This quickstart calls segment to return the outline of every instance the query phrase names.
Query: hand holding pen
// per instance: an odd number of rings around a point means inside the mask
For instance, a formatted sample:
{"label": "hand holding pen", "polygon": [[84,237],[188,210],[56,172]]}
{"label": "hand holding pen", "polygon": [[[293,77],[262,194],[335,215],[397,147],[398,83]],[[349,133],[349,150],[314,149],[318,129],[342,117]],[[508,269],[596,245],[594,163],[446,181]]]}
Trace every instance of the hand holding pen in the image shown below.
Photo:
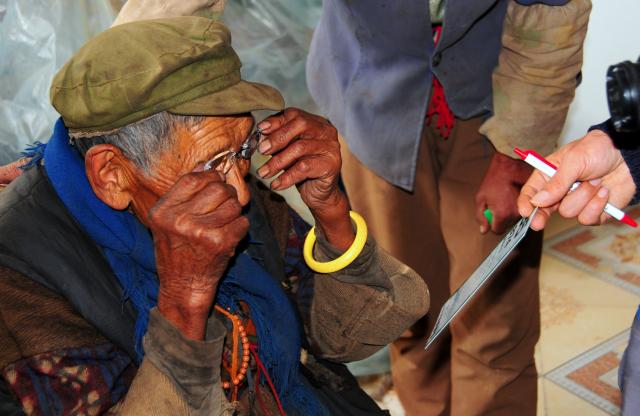
{"label": "hand holding pen", "polygon": [[[525,184],[518,199],[518,207],[521,215],[528,216],[536,206],[542,208],[530,226],[533,230],[543,229],[552,213],[558,211],[560,215],[566,218],[576,218],[581,223],[587,225],[602,224],[610,215],[634,227],[635,222],[616,207],[624,208],[631,200],[636,191],[636,187],[626,164],[608,136],[599,130],[594,130],[581,139],[567,144],[545,159],[531,151],[518,150],[521,158],[534,166],[536,170]],[[557,174],[553,172],[557,166]]]}

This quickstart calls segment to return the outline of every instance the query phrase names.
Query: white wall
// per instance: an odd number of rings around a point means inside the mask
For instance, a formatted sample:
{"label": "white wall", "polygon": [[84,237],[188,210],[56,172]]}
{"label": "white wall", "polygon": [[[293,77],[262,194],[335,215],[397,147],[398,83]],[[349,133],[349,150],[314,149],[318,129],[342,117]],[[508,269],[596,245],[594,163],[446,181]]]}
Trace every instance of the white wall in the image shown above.
{"label": "white wall", "polygon": [[602,122],[608,118],[608,111],[605,88],[605,77],[608,66],[624,60],[629,60],[635,62],[640,54],[640,0],[592,0],[593,7],[590,18],[584,53],[583,80],[576,92],[576,96],[571,106],[566,125],[560,140],[564,143],[582,137],[585,133],[589,126]]}

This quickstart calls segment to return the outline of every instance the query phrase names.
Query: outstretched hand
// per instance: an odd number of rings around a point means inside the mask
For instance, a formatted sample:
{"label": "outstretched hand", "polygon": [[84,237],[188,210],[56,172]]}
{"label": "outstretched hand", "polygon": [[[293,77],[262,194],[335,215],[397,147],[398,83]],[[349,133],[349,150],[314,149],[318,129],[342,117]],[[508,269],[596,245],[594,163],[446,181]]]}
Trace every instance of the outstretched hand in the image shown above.
{"label": "outstretched hand", "polygon": [[[557,211],[565,218],[577,218],[580,223],[587,225],[600,224],[609,217],[602,212],[607,201],[619,208],[624,208],[632,199],[636,189],[628,167],[624,161],[620,152],[606,134],[599,130],[593,130],[581,139],[567,144],[546,158],[558,167],[557,173],[550,178],[537,171],[527,180],[518,199],[518,208],[521,216],[529,216],[535,207],[541,207],[531,225],[532,229],[539,230],[545,227],[551,214]],[[575,181],[582,182],[576,190],[568,192]]]}

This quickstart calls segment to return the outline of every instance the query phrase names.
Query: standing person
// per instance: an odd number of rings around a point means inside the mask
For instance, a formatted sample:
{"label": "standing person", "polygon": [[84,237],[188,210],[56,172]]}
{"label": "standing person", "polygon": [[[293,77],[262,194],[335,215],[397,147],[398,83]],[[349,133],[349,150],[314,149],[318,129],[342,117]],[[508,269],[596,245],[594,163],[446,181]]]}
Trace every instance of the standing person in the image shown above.
{"label": "standing person", "polygon": [[[471,3],[457,0],[348,2],[343,0],[324,0],[322,17],[313,37],[307,68],[307,80],[314,99],[343,137],[343,179],[353,208],[364,215],[382,246],[428,279],[432,297],[431,312],[391,345],[393,383],[408,415],[535,414],[537,377],[533,350],[539,336],[538,273],[542,235],[531,234],[511,261],[475,301],[452,323],[450,340],[444,337],[426,353],[423,346],[444,301],[494,248],[503,232],[519,217],[515,202],[520,188],[530,174],[530,169],[511,157],[513,146],[537,149],[542,154],[551,152],[561,131],[576,85],[582,61],[582,47],[591,6],[589,0],[477,0]],[[488,207],[494,215],[490,226],[483,214]]]}

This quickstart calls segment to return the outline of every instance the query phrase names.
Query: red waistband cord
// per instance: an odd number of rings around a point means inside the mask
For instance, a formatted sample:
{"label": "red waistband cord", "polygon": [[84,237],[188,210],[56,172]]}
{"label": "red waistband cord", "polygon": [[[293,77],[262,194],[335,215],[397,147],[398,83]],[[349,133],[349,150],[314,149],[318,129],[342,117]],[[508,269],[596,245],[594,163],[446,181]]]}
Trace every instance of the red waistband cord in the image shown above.
{"label": "red waistband cord", "polygon": [[266,369],[260,359],[257,352],[257,348],[258,348],[256,344],[250,344],[250,350],[253,355],[255,361],[257,365],[259,374],[263,374],[276,402],[277,407],[279,412],[281,416],[286,416],[276,389]]}
{"label": "red waistband cord", "polygon": [[[438,115],[436,127],[441,135],[445,140],[449,137],[455,121],[455,116],[447,104],[443,86],[434,75],[433,78],[431,96],[426,117],[426,125],[429,126],[434,115]],[[434,45],[438,43],[440,39],[442,30],[442,25],[434,26]]]}

